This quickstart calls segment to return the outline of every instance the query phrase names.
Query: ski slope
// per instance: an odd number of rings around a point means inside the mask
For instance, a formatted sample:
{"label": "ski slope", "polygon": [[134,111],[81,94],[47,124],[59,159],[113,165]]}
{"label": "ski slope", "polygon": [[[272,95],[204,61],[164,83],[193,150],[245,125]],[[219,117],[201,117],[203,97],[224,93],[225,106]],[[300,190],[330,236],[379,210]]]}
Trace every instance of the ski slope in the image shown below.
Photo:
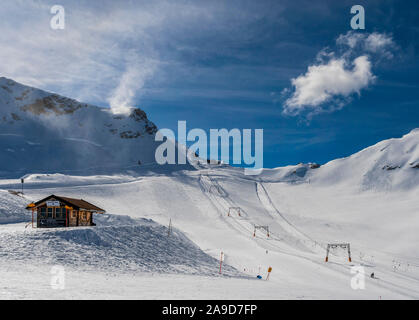
{"label": "ski slope", "polygon": [[[66,186],[65,182],[58,188],[59,181],[52,181],[54,193],[70,196],[80,196],[95,203],[102,203],[109,213],[126,216],[150,219],[167,226],[170,218],[176,228],[180,230],[214,260],[210,263],[196,269],[187,264],[184,274],[217,275],[220,251],[224,252],[226,265],[230,265],[252,279],[259,273],[265,276],[268,266],[274,268],[269,283],[272,298],[351,298],[356,299],[419,298],[419,277],[418,258],[414,251],[409,253],[393,249],[388,252],[385,248],[389,241],[383,244],[375,240],[366,226],[357,229],[360,235],[365,229],[364,239],[341,232],[353,226],[353,222],[339,221],[318,231],[321,224],[313,217],[300,216],[300,206],[292,201],[303,185],[291,186],[283,184],[263,183],[264,189],[255,181],[234,178],[235,172],[228,171],[211,173],[205,172],[187,172],[171,177],[144,177],[124,182],[90,184],[82,178],[79,185]],[[10,264],[15,259],[33,263],[51,265],[59,263],[75,268],[90,266],[99,273],[108,270],[125,275],[130,269],[126,265],[137,266],[131,270],[137,277],[144,278],[149,276],[137,273],[145,271],[173,273],[172,268],[162,269],[149,267],[140,268],[143,257],[132,258],[142,245],[151,242],[153,246],[163,241],[157,248],[165,248],[167,237],[150,238],[136,237],[140,247],[131,246],[131,242],[120,247],[118,239],[127,240],[120,232],[129,228],[140,234],[144,231],[135,224],[114,230],[108,226],[106,233],[96,234],[103,227],[66,231],[25,230],[25,235],[31,233],[30,247],[21,238],[24,227],[21,223],[19,232],[12,236],[2,236],[2,242],[13,243],[5,252]],[[86,250],[74,256],[76,249],[65,242],[61,244],[62,257],[29,255],[22,259],[18,247],[35,252],[38,247],[52,255],[54,248],[42,246],[46,232],[49,239],[69,240],[77,246],[85,246]],[[324,263],[324,245],[328,242],[350,241],[353,249],[353,263],[349,263],[341,253],[331,257],[330,263]],[[374,272],[380,279],[367,279],[366,290],[353,290],[350,286],[350,265],[364,265],[367,273]],[[25,196],[31,199],[38,199],[52,192],[46,185],[40,189],[36,183],[33,188],[28,183]],[[116,257],[123,251],[122,261],[112,257],[100,245],[87,249],[88,243],[105,241],[108,237],[112,239],[111,250]],[[253,238],[253,224],[268,224],[271,232],[270,237],[259,230]],[[253,292],[248,280],[243,280],[249,290],[245,298],[267,297],[264,293]],[[241,217],[232,215],[228,218],[227,213],[229,206],[240,206],[243,213]],[[287,214],[279,212],[272,198],[278,193],[281,200],[277,206],[282,209],[285,205]],[[109,263],[92,263],[104,254],[110,259]],[[170,261],[172,246],[168,251],[158,251]],[[227,279],[220,286],[220,291],[233,279]],[[404,264],[394,271],[394,261]],[[374,199],[372,195],[366,202],[370,205]],[[220,292],[216,290],[212,298],[216,298]],[[342,199],[335,199],[336,207]],[[194,297],[192,290],[189,297]]]}
{"label": "ski slope", "polygon": [[[415,162],[418,131],[414,131],[404,137],[380,143],[348,158],[332,162],[321,167],[302,165],[266,170],[259,176],[244,176],[242,169],[225,166],[201,165],[192,170],[178,171],[165,174],[150,174],[91,176],[47,175],[39,174],[26,176],[24,197],[5,191],[20,188],[18,179],[0,180],[1,199],[17,212],[22,212],[21,204],[53,194],[82,198],[103,207],[109,215],[95,218],[99,225],[94,228],[86,228],[46,230],[25,228],[25,223],[0,224],[0,247],[3,251],[0,272],[12,275],[1,280],[4,289],[0,296],[33,298],[38,293],[47,298],[54,294],[48,286],[48,268],[56,263],[66,267],[68,288],[57,293],[57,298],[92,297],[116,298],[291,299],[419,299],[419,256],[417,250],[419,217],[418,185],[411,184],[417,177]],[[352,266],[364,266],[366,276],[365,290],[355,290],[351,288]],[[328,263],[324,262],[326,244],[337,242],[350,242],[352,252],[352,263],[344,251],[332,250]],[[398,170],[385,170],[383,163],[393,165],[398,157],[396,150],[406,158]],[[365,174],[373,173],[387,176],[377,180],[378,185],[366,184]],[[176,233],[173,238],[167,237],[167,226],[171,220]],[[273,268],[268,281],[255,279],[258,274],[266,278],[268,266]],[[39,267],[43,272],[28,281],[27,272],[36,272]],[[221,277],[218,273],[221,251],[224,257]],[[254,230],[255,226],[269,226],[269,235],[262,229]],[[25,276],[20,280],[15,277],[19,269]],[[231,207],[240,207],[240,216],[234,209],[228,214]],[[330,183],[325,183],[328,176],[333,178]],[[384,179],[389,184],[381,189]],[[374,271],[375,279],[368,277]],[[340,177],[336,175],[339,165]],[[330,175],[328,168],[336,173]]]}

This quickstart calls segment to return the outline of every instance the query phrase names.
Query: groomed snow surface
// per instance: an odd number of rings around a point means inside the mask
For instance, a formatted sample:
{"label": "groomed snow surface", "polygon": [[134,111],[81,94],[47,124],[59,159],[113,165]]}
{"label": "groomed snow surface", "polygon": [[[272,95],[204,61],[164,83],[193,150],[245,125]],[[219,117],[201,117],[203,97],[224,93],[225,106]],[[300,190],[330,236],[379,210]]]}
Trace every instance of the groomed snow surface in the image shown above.
{"label": "groomed snow surface", "polygon": [[[267,170],[261,176],[244,176],[242,170],[225,166],[209,166],[162,175],[147,174],[92,176],[85,177],[57,174],[39,174],[26,176],[24,195],[8,192],[20,190],[20,179],[0,180],[0,298],[96,299],[100,298],[157,299],[419,299],[419,256],[417,246],[419,242],[418,159],[418,133],[417,129],[400,139],[387,140],[347,158],[333,161],[319,168],[307,164]],[[51,194],[82,198],[105,209],[108,214],[95,216],[96,227],[49,229],[32,229],[24,205]],[[57,265],[65,269],[65,286],[62,290],[51,287],[51,268]],[[354,290],[351,286],[353,266],[362,266],[365,270],[365,289]],[[351,243],[352,263],[344,250],[332,249],[328,264],[324,262],[327,243]],[[260,228],[253,237],[255,226],[269,226],[270,235]],[[224,255],[221,276],[218,271],[221,251]],[[172,234],[167,234],[170,218],[173,226]],[[265,281],[268,267],[273,267],[269,279]],[[240,215],[234,210],[230,207],[240,207]],[[255,278],[260,273],[262,280]]]}

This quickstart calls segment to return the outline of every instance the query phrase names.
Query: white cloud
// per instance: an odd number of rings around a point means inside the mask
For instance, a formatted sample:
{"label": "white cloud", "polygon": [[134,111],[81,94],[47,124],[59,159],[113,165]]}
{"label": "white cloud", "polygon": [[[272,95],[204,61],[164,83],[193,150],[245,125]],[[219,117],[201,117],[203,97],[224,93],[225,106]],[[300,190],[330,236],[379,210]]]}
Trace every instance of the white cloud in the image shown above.
{"label": "white cloud", "polygon": [[350,31],[345,34],[342,34],[337,38],[336,43],[339,45],[343,45],[347,46],[352,49],[356,47],[364,38],[365,40],[365,35],[361,33],[357,32]]}
{"label": "white cloud", "polygon": [[383,55],[388,58],[392,58],[393,56],[391,52],[396,46],[391,36],[387,34],[383,33],[374,32],[369,34],[367,33],[362,33],[350,31],[345,34],[340,35],[337,39],[336,43],[341,46],[346,46],[349,48],[345,48],[346,53],[350,53],[354,51],[361,52],[365,52]]}
{"label": "white cloud", "polygon": [[392,39],[392,38],[385,34],[375,33],[371,33],[365,40],[365,49],[370,52],[376,53],[380,53],[388,58],[392,58],[394,56],[393,55],[390,50],[395,47],[395,45]]}
{"label": "white cloud", "polygon": [[371,71],[371,64],[367,56],[360,56],[353,61],[353,68],[347,68],[345,59],[332,59],[326,64],[322,64],[310,66],[305,74],[298,77],[292,80],[292,84],[295,89],[291,97],[286,100],[285,105],[284,112],[288,114],[295,115],[306,109],[311,109],[311,111],[320,111],[322,104],[330,101],[337,96],[347,97],[354,93],[360,93],[360,90],[365,87],[374,80],[374,76]]}
{"label": "white cloud", "polygon": [[367,88],[376,78],[372,71],[373,64],[371,60],[378,60],[382,57],[388,58],[392,57],[391,49],[395,47],[394,43],[391,37],[387,35],[378,33],[365,34],[350,31],[347,34],[341,35],[337,38],[336,43],[338,45],[337,52],[333,51],[321,50],[317,56],[317,63],[308,67],[307,72],[291,80],[292,90],[287,88],[283,92],[286,98],[283,108],[283,113],[289,115],[298,115],[308,111],[308,118],[315,114],[340,109],[348,102],[353,94],[360,94],[362,89]]}

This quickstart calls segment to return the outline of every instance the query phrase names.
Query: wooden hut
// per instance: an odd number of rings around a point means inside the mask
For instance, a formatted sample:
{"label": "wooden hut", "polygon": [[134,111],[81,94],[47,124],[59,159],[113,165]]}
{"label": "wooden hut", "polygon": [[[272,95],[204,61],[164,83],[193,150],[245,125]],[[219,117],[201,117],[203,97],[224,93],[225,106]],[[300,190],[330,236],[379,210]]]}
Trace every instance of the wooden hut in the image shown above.
{"label": "wooden hut", "polygon": [[53,195],[52,195],[28,205],[25,209],[32,210],[32,226],[35,221],[35,213],[36,215],[36,225],[38,228],[59,227],[92,226],[95,225],[93,221],[93,213],[97,213],[101,214],[106,211],[82,199],[77,199]]}

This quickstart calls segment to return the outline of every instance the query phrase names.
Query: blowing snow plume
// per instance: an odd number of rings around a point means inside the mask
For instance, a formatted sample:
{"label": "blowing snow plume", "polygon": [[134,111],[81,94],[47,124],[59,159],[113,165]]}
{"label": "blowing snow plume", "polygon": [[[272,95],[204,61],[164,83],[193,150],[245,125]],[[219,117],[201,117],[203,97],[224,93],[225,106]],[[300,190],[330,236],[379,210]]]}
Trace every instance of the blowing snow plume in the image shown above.
{"label": "blowing snow plume", "polygon": [[140,91],[143,87],[147,78],[151,76],[154,72],[156,67],[156,62],[149,60],[142,60],[135,55],[130,55],[127,61],[125,71],[122,75],[118,85],[107,100],[113,113],[118,114],[130,114],[130,109],[134,107],[134,99],[138,97]]}

